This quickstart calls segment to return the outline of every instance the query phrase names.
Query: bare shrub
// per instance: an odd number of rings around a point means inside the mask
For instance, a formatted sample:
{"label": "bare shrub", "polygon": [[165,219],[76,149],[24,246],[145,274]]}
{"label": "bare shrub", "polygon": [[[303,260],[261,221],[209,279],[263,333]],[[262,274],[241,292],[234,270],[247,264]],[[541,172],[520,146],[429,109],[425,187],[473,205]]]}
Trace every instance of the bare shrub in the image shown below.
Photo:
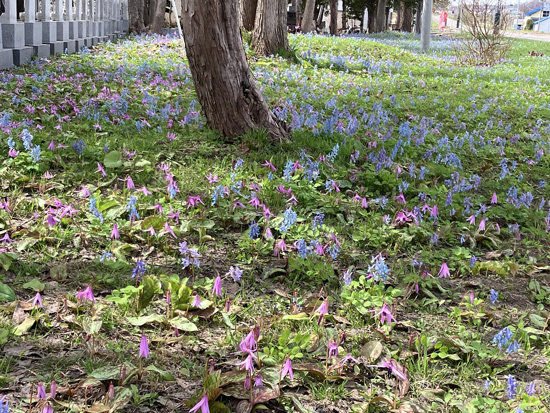
{"label": "bare shrub", "polygon": [[455,51],[459,60],[466,64],[475,65],[492,65],[504,59],[510,48],[513,40],[506,36],[504,23],[506,19],[503,8],[503,3],[498,0],[468,0],[460,2],[462,27],[466,31],[466,35],[460,38],[454,43]]}

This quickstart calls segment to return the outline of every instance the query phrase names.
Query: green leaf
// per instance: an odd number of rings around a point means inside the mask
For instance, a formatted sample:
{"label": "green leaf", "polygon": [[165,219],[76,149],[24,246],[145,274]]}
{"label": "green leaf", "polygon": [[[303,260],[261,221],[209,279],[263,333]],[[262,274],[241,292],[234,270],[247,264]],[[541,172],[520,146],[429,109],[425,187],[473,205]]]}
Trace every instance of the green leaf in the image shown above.
{"label": "green leaf", "polygon": [[82,322],[84,331],[88,334],[93,335],[97,334],[100,330],[102,325],[102,318],[99,316],[96,316],[92,317],[88,317],[84,318]]}
{"label": "green leaf", "polygon": [[0,328],[0,346],[1,346],[8,342],[10,329],[4,328]]}
{"label": "green leaf", "polygon": [[219,388],[220,387],[220,383],[221,371],[217,370],[210,374],[209,374],[204,383],[204,388],[207,392],[208,391]]}
{"label": "green leaf", "polygon": [[157,314],[151,314],[151,315],[136,317],[126,317],[125,319],[131,324],[135,326],[143,326],[143,325],[155,322],[161,322],[165,321],[165,317],[163,315]]}
{"label": "green leaf", "polygon": [[43,291],[45,287],[45,284],[41,282],[37,279],[39,278],[35,278],[30,281],[24,284],[23,283],[23,288],[31,289],[35,291]]}
{"label": "green leaf", "polygon": [[234,329],[235,329],[235,326],[230,319],[229,315],[226,312],[222,312],[222,317],[224,322],[229,328]]}
{"label": "green leaf", "polygon": [[12,253],[0,253],[0,265],[5,269],[3,270],[8,271],[14,258],[16,257],[16,255]]}
{"label": "green leaf", "polygon": [[293,315],[287,315],[283,316],[282,320],[293,320],[302,321],[309,320],[310,316],[306,313],[302,313],[304,312]]}
{"label": "green leaf", "polygon": [[150,365],[145,368],[145,370],[154,372],[158,373],[161,379],[165,381],[175,381],[175,379],[173,375],[169,372],[164,370],[162,370],[153,365]]}
{"label": "green leaf", "polygon": [[122,166],[122,160],[121,153],[117,151],[111,151],[105,155],[104,162],[105,167],[110,168],[117,168],[121,166]]}
{"label": "green leaf", "polygon": [[[103,381],[108,381],[115,380],[119,379],[122,369],[122,365],[118,365],[114,366],[107,366],[101,367],[93,371],[89,376],[97,379]],[[130,363],[125,363],[127,371],[127,378],[136,373],[138,369]]]}
{"label": "green leaf", "polygon": [[15,335],[20,336],[24,333],[26,332],[35,324],[36,320],[34,317],[28,317],[15,329],[14,333]]}
{"label": "green leaf", "polygon": [[179,316],[169,320],[170,325],[171,325],[178,328],[178,330],[185,331],[189,332],[198,331],[198,330],[197,326],[186,318],[182,316]]}
{"label": "green leaf", "polygon": [[17,298],[14,291],[7,285],[1,282],[0,283],[0,302],[8,302],[15,301]]}
{"label": "green leaf", "polygon": [[544,328],[546,327],[547,323],[547,319],[536,314],[530,314],[530,319],[533,324],[539,327]]}

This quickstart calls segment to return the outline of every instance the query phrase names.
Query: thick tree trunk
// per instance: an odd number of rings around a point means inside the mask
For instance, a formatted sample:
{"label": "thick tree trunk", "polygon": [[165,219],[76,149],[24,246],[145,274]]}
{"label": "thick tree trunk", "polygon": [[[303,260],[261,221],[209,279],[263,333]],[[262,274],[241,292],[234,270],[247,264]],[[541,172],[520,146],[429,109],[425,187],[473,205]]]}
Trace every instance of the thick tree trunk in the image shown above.
{"label": "thick tree trunk", "polygon": [[239,0],[240,10],[240,24],[245,30],[250,31],[254,30],[254,26],[255,22],[257,7],[258,0]]}
{"label": "thick tree trunk", "polygon": [[315,4],[315,0],[307,0],[305,7],[303,16],[302,21],[302,30],[304,33],[308,33],[312,31],[314,28],[314,18]]}
{"label": "thick tree trunk", "polygon": [[265,56],[272,55],[281,50],[288,50],[289,48],[286,26],[287,14],[287,0],[258,0],[258,4],[254,30],[252,34],[251,44],[256,53]]}
{"label": "thick tree trunk", "polygon": [[277,119],[264,100],[256,84],[247,62],[239,27],[239,12],[237,0],[182,0],[183,12],[182,18],[186,51],[198,98],[210,127],[221,132],[226,137],[233,138],[249,131],[262,129],[266,130],[271,140],[279,142],[288,139],[289,134],[287,125]]}
{"label": "thick tree trunk", "polygon": [[411,7],[405,4],[405,2],[401,2],[401,11],[400,13],[402,17],[401,20],[400,30],[404,32],[411,32],[412,30],[413,16],[413,12]]}
{"label": "thick tree trunk", "polygon": [[377,33],[382,32],[386,30],[386,0],[378,0],[378,3],[376,13],[376,20],[375,27]]}
{"label": "thick tree trunk", "polygon": [[151,28],[151,32],[159,34],[161,33],[164,25],[165,18],[166,0],[156,0],[155,9],[152,21]]}
{"label": "thick tree trunk", "polygon": [[367,8],[367,25],[368,33],[375,33],[376,31],[376,8],[374,7],[370,7],[372,8]]}
{"label": "thick tree trunk", "polygon": [[144,20],[144,14],[145,4],[144,0],[129,0],[128,6],[129,20],[129,24],[130,32],[137,33],[141,33],[145,29]]}
{"label": "thick tree trunk", "polygon": [[338,33],[337,23],[338,19],[338,6],[338,0],[330,0],[330,34],[333,35],[337,35]]}

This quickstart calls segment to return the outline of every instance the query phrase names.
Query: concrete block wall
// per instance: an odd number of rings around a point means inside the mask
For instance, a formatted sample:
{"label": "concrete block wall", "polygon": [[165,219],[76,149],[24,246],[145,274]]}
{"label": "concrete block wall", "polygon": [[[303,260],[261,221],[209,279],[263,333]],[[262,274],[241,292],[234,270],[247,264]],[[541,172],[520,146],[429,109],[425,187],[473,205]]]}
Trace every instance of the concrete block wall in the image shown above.
{"label": "concrete block wall", "polygon": [[128,0],[25,0],[23,9],[17,7],[18,0],[4,0],[5,6],[5,11],[0,17],[0,70],[29,63],[33,56],[48,57],[57,53],[75,53],[85,46],[94,45],[106,39],[116,39],[124,34],[128,26]]}

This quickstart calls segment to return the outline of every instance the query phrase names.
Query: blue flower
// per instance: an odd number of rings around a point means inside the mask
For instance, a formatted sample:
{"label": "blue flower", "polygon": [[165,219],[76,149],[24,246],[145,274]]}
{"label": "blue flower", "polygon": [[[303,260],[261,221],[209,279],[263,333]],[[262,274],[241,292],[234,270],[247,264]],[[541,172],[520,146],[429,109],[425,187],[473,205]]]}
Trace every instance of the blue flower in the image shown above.
{"label": "blue flower", "polygon": [[507,388],[508,398],[510,399],[514,399],[517,391],[517,386],[518,386],[517,382],[514,378],[513,376],[509,375],[508,377],[507,384]]}
{"label": "blue flower", "polygon": [[495,335],[494,340],[493,338],[493,343],[497,344],[497,345],[499,349],[507,345],[511,338],[512,338],[513,334],[509,328],[505,327]]}
{"label": "blue flower", "polygon": [[250,226],[250,239],[252,240],[259,236],[260,230],[258,224],[254,221],[253,220]]}
{"label": "blue flower", "polygon": [[496,302],[498,298],[498,291],[491,289],[490,292],[489,297],[490,303],[494,305]]}
{"label": "blue flower", "polygon": [[518,344],[517,340],[514,340],[514,341],[510,343],[506,351],[507,354],[514,353],[518,351],[520,347],[519,342]]}
{"label": "blue flower", "polygon": [[136,267],[133,269],[131,278],[135,278],[137,276],[139,280],[140,279],[142,278],[146,271],[146,265],[144,261],[137,261],[136,263]]}

